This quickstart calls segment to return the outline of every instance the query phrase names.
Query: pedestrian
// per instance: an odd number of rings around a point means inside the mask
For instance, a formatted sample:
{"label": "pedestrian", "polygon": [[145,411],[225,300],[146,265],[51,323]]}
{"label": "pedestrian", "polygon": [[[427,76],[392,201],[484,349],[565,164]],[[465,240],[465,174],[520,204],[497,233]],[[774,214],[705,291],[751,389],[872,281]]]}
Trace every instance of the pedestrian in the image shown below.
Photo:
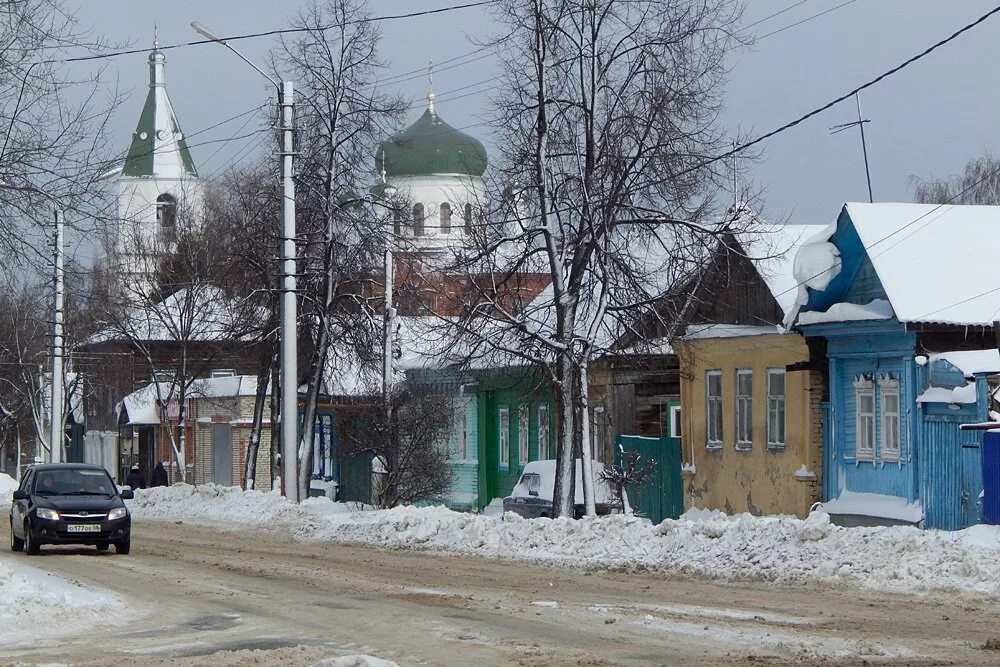
{"label": "pedestrian", "polygon": [[164,467],[163,463],[158,461],[151,476],[151,487],[163,487],[168,486],[168,477],[167,472]]}
{"label": "pedestrian", "polygon": [[141,489],[146,487],[145,480],[141,472],[138,464],[133,465],[129,474],[126,480],[127,485],[134,490],[137,489]]}

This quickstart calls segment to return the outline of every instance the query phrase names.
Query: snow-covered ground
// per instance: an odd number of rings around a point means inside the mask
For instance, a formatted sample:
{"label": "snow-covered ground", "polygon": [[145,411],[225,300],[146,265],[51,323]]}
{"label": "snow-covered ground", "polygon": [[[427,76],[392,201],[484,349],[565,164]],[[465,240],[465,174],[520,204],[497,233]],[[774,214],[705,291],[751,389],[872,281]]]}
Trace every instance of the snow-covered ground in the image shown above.
{"label": "snow-covered ground", "polygon": [[727,516],[719,512],[693,511],[680,518],[655,525],[643,519],[618,515],[591,520],[540,519],[528,520],[509,514],[499,517],[454,512],[442,507],[400,507],[389,510],[360,510],[324,499],[310,499],[296,507],[276,494],[210,485],[199,486],[178,485],[138,492],[131,506],[136,519],[230,522],[247,525],[288,527],[295,539],[305,541],[362,543],[382,548],[418,549],[582,567],[625,570],[650,568],[732,580],[749,579],[782,582],[812,582],[843,583],[896,592],[965,591],[1000,596],[1000,530],[985,525],[958,532],[925,531],[908,527],[842,528],[830,524],[828,515],[817,511],[804,520],[788,517]]}
{"label": "snow-covered ground", "polygon": [[121,598],[109,591],[94,589],[76,584],[44,571],[14,562],[14,556],[0,554],[0,628],[0,645],[35,642],[52,636],[65,635],[96,624],[104,626],[124,623],[130,612]]}
{"label": "snow-covered ground", "polygon": [[5,473],[0,473],[0,506],[8,506],[11,502],[11,495],[18,486],[18,482]]}
{"label": "snow-covered ground", "polygon": [[312,667],[398,667],[397,663],[365,655],[352,655],[333,658],[325,659],[313,665]]}

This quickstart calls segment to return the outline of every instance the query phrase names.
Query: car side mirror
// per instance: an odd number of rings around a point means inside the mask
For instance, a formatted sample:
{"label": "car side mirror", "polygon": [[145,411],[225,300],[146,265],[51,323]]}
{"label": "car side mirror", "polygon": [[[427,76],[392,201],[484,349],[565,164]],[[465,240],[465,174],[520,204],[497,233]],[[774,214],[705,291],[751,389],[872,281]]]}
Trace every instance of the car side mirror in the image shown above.
{"label": "car side mirror", "polygon": [[15,490],[12,496],[14,501],[29,500],[29,495],[27,491],[21,490]]}
{"label": "car side mirror", "polygon": [[134,499],[134,493],[131,489],[127,489],[120,491],[120,497],[124,500],[129,500]]}

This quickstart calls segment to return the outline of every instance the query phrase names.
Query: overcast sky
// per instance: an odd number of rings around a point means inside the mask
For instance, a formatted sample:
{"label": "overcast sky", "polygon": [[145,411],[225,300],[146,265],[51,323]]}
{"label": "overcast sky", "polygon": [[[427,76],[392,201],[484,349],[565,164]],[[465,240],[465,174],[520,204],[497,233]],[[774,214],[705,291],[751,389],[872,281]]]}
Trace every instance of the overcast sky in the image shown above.
{"label": "overcast sky", "polygon": [[[857,0],[838,8],[845,0],[807,0],[795,8],[751,28],[759,37],[822,12],[831,12],[760,40],[753,48],[732,54],[724,127],[760,134],[820,105],[893,66],[986,12],[994,4],[985,0]],[[909,177],[953,174],[970,158],[996,146],[998,87],[986,73],[992,72],[1000,37],[1000,17],[996,17],[863,95],[875,201],[910,201]],[[860,140],[854,130],[831,136],[828,127],[857,118],[853,100],[767,142],[761,160],[751,168],[754,183],[765,190],[765,214],[797,223],[824,223],[833,220],[843,202],[867,200]],[[167,55],[167,81],[169,94],[202,176],[211,176],[254,147],[259,138],[207,144],[201,143],[242,135],[261,127],[257,117],[240,130],[243,119],[194,136],[199,131],[271,99],[270,85],[221,46],[209,45],[171,50]],[[166,2],[127,0],[77,0],[80,20],[115,40],[131,40],[137,47],[150,44],[155,22],[162,45],[198,39],[188,24],[195,19],[226,36],[284,27],[298,6],[296,0],[173,0]],[[469,38],[482,37],[494,30],[487,15],[477,8],[442,15],[383,23],[382,56],[390,62],[389,77],[461,56],[475,49]],[[441,117],[490,144],[489,128],[481,124],[496,66],[491,59],[466,58],[460,66],[438,70],[434,77]],[[126,149],[141,108],[147,87],[146,55],[120,56],[109,63],[109,73],[130,96],[111,126],[118,145]],[[384,15],[447,6],[451,0],[369,0],[373,14]],[[410,119],[418,117],[429,82],[422,72],[392,85],[415,102]],[[798,0],[750,0],[744,25],[795,4]],[[240,41],[237,45],[252,59],[265,64],[273,38]]]}

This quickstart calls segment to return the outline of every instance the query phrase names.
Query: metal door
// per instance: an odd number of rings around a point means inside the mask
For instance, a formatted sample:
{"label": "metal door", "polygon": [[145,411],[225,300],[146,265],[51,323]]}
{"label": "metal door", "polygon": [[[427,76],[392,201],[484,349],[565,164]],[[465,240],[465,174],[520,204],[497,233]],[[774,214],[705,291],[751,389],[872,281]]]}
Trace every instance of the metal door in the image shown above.
{"label": "metal door", "polygon": [[983,502],[985,523],[993,525],[1000,525],[1000,432],[986,432],[983,436],[983,463],[982,467],[984,494]]}
{"label": "metal door", "polygon": [[[982,450],[978,442],[962,442],[961,447],[961,487],[960,491],[961,513],[961,529],[981,522],[983,506],[983,498],[979,496],[983,491],[983,467]],[[971,434],[978,438],[978,433]]]}
{"label": "metal door", "polygon": [[213,424],[212,431],[213,477],[214,483],[225,486],[233,486],[233,461],[232,428],[230,424]]}

